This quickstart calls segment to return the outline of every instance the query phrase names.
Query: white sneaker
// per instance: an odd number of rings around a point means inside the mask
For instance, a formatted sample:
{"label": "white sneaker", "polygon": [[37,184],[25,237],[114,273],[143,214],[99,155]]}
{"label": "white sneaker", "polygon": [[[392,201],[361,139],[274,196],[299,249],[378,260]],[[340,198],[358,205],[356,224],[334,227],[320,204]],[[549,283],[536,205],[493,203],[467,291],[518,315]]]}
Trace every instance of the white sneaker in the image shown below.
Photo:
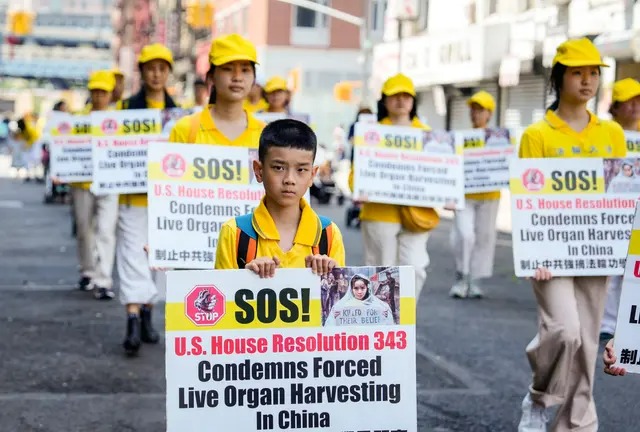
{"label": "white sneaker", "polygon": [[484,293],[483,292],[477,283],[475,283],[472,281],[469,286],[468,295],[469,298],[479,298],[477,299],[484,297]]}
{"label": "white sneaker", "polygon": [[545,408],[541,405],[534,403],[531,399],[529,394],[527,394],[522,403],[522,416],[518,426],[518,432],[546,432],[547,430],[546,424],[548,420]]}
{"label": "white sneaker", "polygon": [[452,287],[449,293],[450,296],[456,298],[467,298],[468,288],[467,280],[463,279],[458,281],[452,286]]}

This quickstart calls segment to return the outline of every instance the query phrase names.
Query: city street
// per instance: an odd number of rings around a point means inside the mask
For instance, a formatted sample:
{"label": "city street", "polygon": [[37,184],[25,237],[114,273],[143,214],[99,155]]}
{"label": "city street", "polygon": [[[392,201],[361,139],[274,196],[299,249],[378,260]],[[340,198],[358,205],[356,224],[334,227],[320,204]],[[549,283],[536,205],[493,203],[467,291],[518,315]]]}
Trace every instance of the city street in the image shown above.
{"label": "city street", "polygon": [[[44,186],[0,177],[0,432],[164,431],[164,345],[144,346],[138,359],[125,359],[120,345],[125,333],[123,308],[117,301],[98,302],[88,293],[76,291],[74,285],[78,277],[68,206],[42,204]],[[418,422],[420,431],[500,432],[515,431],[520,414],[520,405],[529,383],[530,373],[524,350],[536,330],[535,302],[528,282],[513,278],[510,235],[499,235],[495,275],[487,286],[488,297],[482,300],[452,300],[447,295],[453,276],[453,261],[448,240],[450,221],[444,219],[429,241],[431,261],[427,285],[418,304]],[[604,374],[599,360],[596,372],[596,396],[601,432],[622,432],[635,430],[640,403],[636,395],[640,381],[637,377],[612,378]],[[316,207],[320,213],[331,217],[342,226],[350,266],[363,264],[359,230],[344,228],[344,207]],[[163,327],[163,305],[158,305],[155,317],[157,327]]]}

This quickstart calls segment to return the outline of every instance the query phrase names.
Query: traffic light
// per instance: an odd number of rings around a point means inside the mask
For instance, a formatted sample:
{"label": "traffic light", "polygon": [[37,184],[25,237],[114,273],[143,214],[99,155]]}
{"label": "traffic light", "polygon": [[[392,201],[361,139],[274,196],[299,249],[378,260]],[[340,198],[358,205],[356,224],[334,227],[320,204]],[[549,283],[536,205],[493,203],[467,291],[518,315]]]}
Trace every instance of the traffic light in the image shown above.
{"label": "traffic light", "polygon": [[194,30],[211,28],[214,19],[215,9],[213,1],[209,0],[190,0],[186,6],[186,22]]}
{"label": "traffic light", "polygon": [[353,82],[347,81],[343,81],[335,84],[334,89],[334,97],[336,101],[343,102],[348,102],[346,103],[352,102],[353,98],[353,89],[354,87]]}
{"label": "traffic light", "polygon": [[302,70],[299,66],[289,71],[288,76],[287,85],[288,83],[288,89],[293,93],[300,92],[302,85]]}
{"label": "traffic light", "polygon": [[34,14],[26,11],[21,10],[17,10],[8,13],[8,29],[11,34],[15,36],[23,36],[31,33],[34,18]]}

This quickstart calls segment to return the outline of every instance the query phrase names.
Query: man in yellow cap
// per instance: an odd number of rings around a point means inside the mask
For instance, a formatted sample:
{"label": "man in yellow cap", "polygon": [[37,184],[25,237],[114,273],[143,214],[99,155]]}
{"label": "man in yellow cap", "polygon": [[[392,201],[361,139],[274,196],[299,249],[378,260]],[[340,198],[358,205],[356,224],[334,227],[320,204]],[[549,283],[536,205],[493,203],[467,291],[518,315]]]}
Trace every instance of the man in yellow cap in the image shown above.
{"label": "man in yellow cap", "polygon": [[[450,291],[450,296],[457,298],[481,298],[484,294],[480,286],[480,280],[491,276],[493,271],[496,235],[496,222],[500,196],[500,191],[466,194],[464,209],[455,211],[455,218],[451,238],[456,264],[456,280]],[[471,96],[467,102],[473,127],[477,129],[487,128],[492,115],[495,110],[496,104],[492,95],[485,91],[479,91]]]}
{"label": "man in yellow cap", "polygon": [[[609,111],[613,118],[625,131],[636,132],[640,131],[640,83],[632,78],[625,78],[614,83],[612,91],[612,102]],[[607,293],[607,298],[603,317],[600,329],[600,341],[613,339],[617,323],[617,319],[623,276],[613,276],[609,278]],[[638,151],[635,149],[627,149],[633,151]],[[635,171],[635,175],[640,174]]]}
{"label": "man in yellow cap", "polygon": [[[81,277],[78,283],[78,288],[85,291],[93,290],[95,298],[99,300],[109,300],[114,298],[112,287],[113,282],[112,275],[115,252],[115,234],[118,210],[118,195],[104,195],[96,196],[90,190],[91,183],[72,183],[73,208],[76,227],[77,248]],[[88,86],[90,93],[90,111],[101,111],[109,109],[112,92],[115,86],[115,79],[113,73],[108,70],[101,70],[92,73],[89,79]]]}
{"label": "man in yellow cap", "polygon": [[[127,331],[123,345],[127,355],[136,355],[142,342],[154,344],[159,343],[160,337],[152,324],[152,306],[157,301],[158,293],[155,282],[155,274],[150,270],[147,256],[143,248],[148,242],[147,219],[147,194],[128,194],[120,196],[120,202],[117,234],[116,263],[120,280],[120,301],[125,305],[127,316]],[[173,66],[173,57],[171,51],[163,44],[152,44],[142,47],[138,60],[138,65],[141,76],[141,88],[138,93],[118,103],[119,109],[165,109],[178,107],[165,89]]]}

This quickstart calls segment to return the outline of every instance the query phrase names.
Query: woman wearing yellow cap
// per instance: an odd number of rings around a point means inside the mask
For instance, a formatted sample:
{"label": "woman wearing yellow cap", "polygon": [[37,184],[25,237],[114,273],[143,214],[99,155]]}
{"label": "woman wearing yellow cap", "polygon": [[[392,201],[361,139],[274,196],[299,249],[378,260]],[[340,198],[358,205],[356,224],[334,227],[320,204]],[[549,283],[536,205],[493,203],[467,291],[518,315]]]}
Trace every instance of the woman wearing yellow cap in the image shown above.
{"label": "woman wearing yellow cap", "polygon": [[[640,132],[640,83],[631,77],[615,82],[613,86],[612,97],[612,102],[609,111],[615,121],[626,131]],[[605,309],[600,331],[600,340],[607,340],[612,338],[616,327],[620,295],[623,276],[615,276],[610,278],[608,285],[608,291]]]}
{"label": "woman wearing yellow cap", "polygon": [[[606,295],[606,276],[554,277],[547,268],[537,268],[533,282],[533,287],[538,306],[539,332],[527,347],[527,353],[533,372],[532,384],[522,403],[522,415],[518,431],[546,431],[546,408],[560,404],[553,425],[553,431],[597,431],[598,423],[593,394],[594,363],[598,352],[598,336]],[[596,94],[600,81],[600,67],[604,67],[599,53],[590,40],[582,39],[565,41],[557,49],[551,72],[550,82],[557,99],[549,108],[544,119],[528,127],[523,133],[519,153],[521,158],[574,157],[594,157],[617,158],[626,156],[624,132],[617,123],[599,119],[587,109],[587,104]]]}
{"label": "woman wearing yellow cap", "polygon": [[[73,209],[76,232],[77,250],[79,263],[80,277],[78,284],[79,289],[85,291],[93,290],[95,298],[99,300],[109,300],[114,298],[112,274],[115,255],[116,235],[116,227],[118,215],[118,195],[104,195],[96,196],[90,190],[91,182],[72,184]],[[90,102],[88,112],[108,110],[111,100],[111,95],[115,85],[115,79],[111,71],[103,70],[92,73],[89,79],[88,86],[90,93]]]}
{"label": "woman wearing yellow cap", "polygon": [[[148,259],[143,247],[147,243],[147,194],[129,194],[120,196],[120,202],[117,235],[117,267],[120,280],[120,301],[126,306],[127,316],[127,333],[123,345],[127,354],[132,355],[137,354],[142,342],[155,344],[159,342],[159,335],[152,325],[151,308],[157,299],[158,293],[154,279],[154,275],[149,267]],[[160,44],[143,46],[138,59],[138,64],[142,83],[140,91],[131,97],[118,103],[119,109],[158,109],[173,108],[177,106],[165,89],[173,66],[173,56],[168,48]]]}
{"label": "woman wearing yellow cap", "polygon": [[264,88],[264,93],[265,93],[268,106],[267,107],[266,112],[277,113],[288,113],[290,104],[291,94],[288,88],[287,82],[285,78],[279,76],[275,76],[268,80]]}
{"label": "woman wearing yellow cap", "polygon": [[[407,207],[396,205],[369,202],[362,205],[360,216],[363,237],[365,265],[371,266],[380,265],[410,265],[415,267],[416,281],[416,299],[418,298],[426,279],[426,268],[430,262],[426,247],[429,234],[427,230],[407,225],[411,222],[406,216],[412,211],[430,220],[434,227],[438,222],[438,217],[434,210],[429,208]],[[430,130],[429,126],[422,123],[417,116],[416,94],[412,80],[405,75],[399,74],[388,79],[383,85],[381,98],[378,102],[378,120],[379,124],[409,127]]]}
{"label": "woman wearing yellow cap", "polygon": [[[457,298],[480,298],[484,295],[479,284],[480,280],[491,276],[493,271],[496,236],[496,224],[500,195],[500,191],[484,192],[465,195],[465,208],[461,210],[456,210],[451,239],[454,252],[456,268],[456,280],[450,291],[450,296]],[[479,91],[470,97],[467,102],[470,108],[470,116],[473,127],[477,129],[483,129],[487,128],[496,104],[492,95],[485,91]]]}

